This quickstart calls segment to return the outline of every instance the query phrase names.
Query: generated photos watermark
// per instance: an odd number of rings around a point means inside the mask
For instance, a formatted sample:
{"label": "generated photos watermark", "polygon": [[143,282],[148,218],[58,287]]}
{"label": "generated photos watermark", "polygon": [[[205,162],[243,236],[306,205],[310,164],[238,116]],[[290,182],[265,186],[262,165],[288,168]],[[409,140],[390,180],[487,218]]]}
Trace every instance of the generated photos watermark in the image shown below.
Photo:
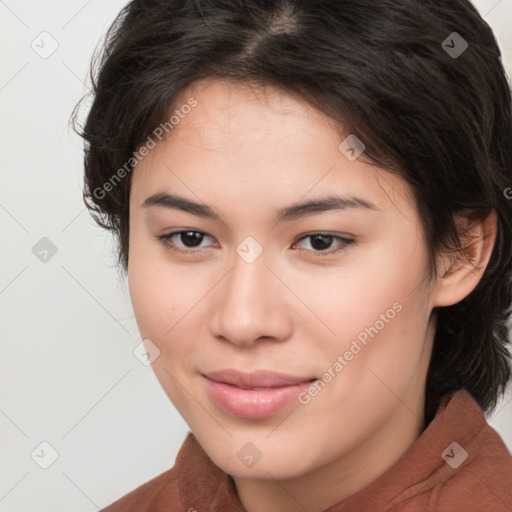
{"label": "generated photos watermark", "polygon": [[[399,302],[395,302],[385,313],[381,313],[378,320],[371,327],[367,327],[357,335],[356,339],[353,339],[349,349],[345,351],[343,355],[338,355],[336,361],[323,373],[321,378],[315,381],[304,391],[300,393],[297,398],[301,404],[306,405],[325,388],[328,383],[334,379],[367,344],[368,336],[372,338],[378,334],[396,315],[398,312],[402,311],[403,307]],[[358,342],[358,341],[364,346],[362,347]]]}
{"label": "generated photos watermark", "polygon": [[178,109],[176,109],[171,117],[165,123],[161,123],[147,138],[146,142],[129,158],[127,162],[114,173],[111,178],[104,183],[102,187],[98,187],[94,189],[93,194],[95,198],[101,200],[105,198],[107,193],[112,191],[118,183],[130,173],[136,164],[140,163],[144,157],[148,155],[150,151],[156,147],[157,143],[155,139],[162,141],[165,135],[175,128],[184,117],[190,113],[192,108],[198,105],[197,99],[191,98]]}

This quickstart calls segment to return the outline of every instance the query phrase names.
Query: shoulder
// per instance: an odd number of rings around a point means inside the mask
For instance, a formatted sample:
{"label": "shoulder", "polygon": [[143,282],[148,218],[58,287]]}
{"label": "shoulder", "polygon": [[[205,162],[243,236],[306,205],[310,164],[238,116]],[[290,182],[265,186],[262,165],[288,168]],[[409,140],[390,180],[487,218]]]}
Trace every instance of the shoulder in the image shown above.
{"label": "shoulder", "polygon": [[441,457],[445,460],[429,480],[427,486],[431,502],[435,502],[436,510],[452,510],[463,505],[465,512],[479,512],[483,511],[506,512],[512,510],[512,455],[507,446],[496,430],[489,425],[482,410],[471,395],[466,391],[460,391],[453,402],[451,412],[446,414],[445,425],[436,432],[442,443]]}
{"label": "shoulder", "polygon": [[[512,510],[512,455],[500,435],[488,424],[483,411],[470,393],[465,390],[461,390],[445,398],[434,419],[405,456],[398,478],[405,480],[405,485],[397,486],[398,492],[390,503],[389,512],[408,512],[414,510],[481,512],[508,512]],[[412,470],[422,475],[418,480],[405,475]]]}
{"label": "shoulder", "polygon": [[453,450],[453,467],[446,466],[445,470],[451,474],[444,484],[440,496],[440,504],[446,504],[459,503],[463,496],[469,506],[468,510],[480,510],[509,511],[512,506],[512,455],[499,434],[487,423],[473,439],[467,441],[466,446],[454,445]]}
{"label": "shoulder", "polygon": [[102,512],[147,512],[155,510],[158,502],[165,502],[166,510],[172,512],[173,508],[167,508],[175,504],[179,508],[179,497],[178,490],[176,465],[170,469],[141,485],[100,511]]}
{"label": "shoulder", "polygon": [[192,433],[189,431],[178,452],[173,467],[144,483],[100,511],[105,512],[172,512],[181,508],[181,503],[179,489],[189,479],[193,480],[196,472],[201,465],[201,452]]}

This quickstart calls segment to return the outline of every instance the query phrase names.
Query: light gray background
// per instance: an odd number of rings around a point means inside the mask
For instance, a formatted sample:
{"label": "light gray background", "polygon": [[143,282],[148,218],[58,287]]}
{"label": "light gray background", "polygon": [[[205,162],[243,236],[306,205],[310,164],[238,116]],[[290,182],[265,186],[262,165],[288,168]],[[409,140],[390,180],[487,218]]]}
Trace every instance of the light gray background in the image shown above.
{"label": "light gray background", "polygon": [[[2,446],[0,492],[0,511],[17,512],[96,511],[172,466],[188,428],[165,395],[151,368],[143,366],[131,351],[141,342],[130,303],[126,281],[117,281],[111,237],[95,226],[82,202],[82,142],[67,126],[72,107],[88,88],[88,68],[93,49],[125,2],[118,0],[0,0],[0,135],[1,180],[0,195],[1,248],[0,303],[2,310],[1,339],[2,343],[0,424]],[[495,31],[509,76],[512,70],[512,0],[480,0],[474,3]],[[512,394],[510,389],[490,421],[512,451]],[[45,236],[57,247],[57,253],[44,264],[31,250]],[[58,459],[45,471],[36,462],[50,461],[51,449],[39,445],[46,440],[58,453]],[[41,53],[52,49],[52,44],[59,44],[53,55],[41,57],[31,45]]]}

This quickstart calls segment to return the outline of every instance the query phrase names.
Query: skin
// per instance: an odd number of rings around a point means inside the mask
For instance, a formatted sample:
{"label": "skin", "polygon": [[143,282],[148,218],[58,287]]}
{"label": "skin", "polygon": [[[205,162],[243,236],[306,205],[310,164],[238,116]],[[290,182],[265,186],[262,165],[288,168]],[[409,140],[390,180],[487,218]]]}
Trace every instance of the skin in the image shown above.
{"label": "skin", "polygon": [[[400,458],[422,432],[425,383],[435,329],[434,307],[455,304],[472,291],[480,279],[494,244],[495,213],[473,228],[474,235],[490,234],[471,245],[468,262],[456,264],[445,256],[439,256],[440,278],[429,283],[427,252],[411,189],[401,177],[365,162],[363,156],[351,162],[337,148],[343,139],[332,122],[299,98],[275,88],[257,89],[218,80],[198,82],[180,96],[178,107],[193,96],[199,104],[134,168],[131,187],[128,280],[131,299],[142,338],[150,340],[161,352],[152,365],[162,387],[211,459],[233,478],[241,502],[248,512],[322,511],[370,483]],[[220,410],[207,394],[200,373],[232,367],[248,372],[263,368],[319,380],[365,328],[371,326],[397,302],[402,307],[308,404],[296,401],[268,418],[255,420],[234,417]],[[380,210],[357,208],[325,212],[276,224],[273,217],[278,209],[335,192],[353,195],[374,203]],[[177,209],[141,206],[147,197],[158,192],[174,193],[208,205],[220,215],[223,221],[203,218]],[[322,256],[322,246],[306,236],[321,232],[356,239],[357,243],[329,256]],[[204,235],[195,244],[177,235],[174,244],[190,254],[175,253],[155,237],[179,230],[196,230]],[[251,265],[236,253],[237,246],[250,235],[264,250]],[[250,468],[240,461],[236,453],[249,441],[258,448],[262,458]],[[324,253],[343,244],[334,238],[325,243]]]}

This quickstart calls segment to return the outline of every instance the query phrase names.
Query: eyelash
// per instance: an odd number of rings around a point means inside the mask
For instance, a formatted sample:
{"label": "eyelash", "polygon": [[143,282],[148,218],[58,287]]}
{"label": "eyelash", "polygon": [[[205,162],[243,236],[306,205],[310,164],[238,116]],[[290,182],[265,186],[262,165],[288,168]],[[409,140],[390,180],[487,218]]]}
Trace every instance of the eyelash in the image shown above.
{"label": "eyelash", "polygon": [[[317,256],[321,257],[330,256],[336,253],[346,250],[351,246],[357,243],[355,239],[351,239],[334,235],[327,233],[319,232],[316,233],[305,235],[298,240],[299,241],[319,235],[325,236],[342,242],[342,244],[337,248],[333,250],[319,251],[313,251],[306,249],[298,249],[301,251],[313,252]],[[166,248],[178,253],[191,255],[200,252],[201,249],[196,249],[186,250],[180,249],[170,240],[175,236],[184,233],[199,233],[208,236],[206,233],[195,230],[179,230],[181,231],[176,231],[163,235],[155,236],[162,244]]]}

